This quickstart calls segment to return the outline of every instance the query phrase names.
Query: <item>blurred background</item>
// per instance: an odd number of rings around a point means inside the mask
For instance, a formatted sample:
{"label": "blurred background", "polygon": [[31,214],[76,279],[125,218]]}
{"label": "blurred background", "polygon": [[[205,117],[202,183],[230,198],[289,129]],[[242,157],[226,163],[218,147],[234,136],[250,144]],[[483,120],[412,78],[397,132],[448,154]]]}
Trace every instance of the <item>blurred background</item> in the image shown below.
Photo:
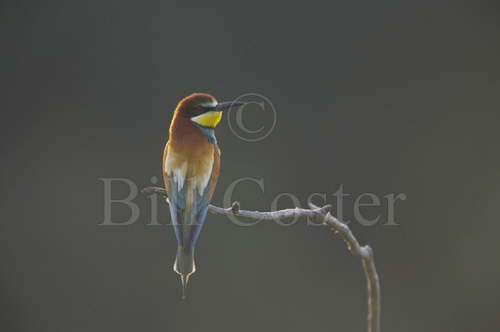
{"label": "blurred background", "polygon": [[[365,217],[381,216],[378,223],[368,228],[353,220],[349,225],[361,243],[373,246],[382,287],[382,331],[499,331],[500,323],[499,301],[500,255],[498,205],[500,199],[499,112],[500,101],[499,34],[499,4],[494,1],[359,1],[297,4],[289,2],[83,1],[5,1],[0,4],[2,52],[1,71],[1,121],[0,324],[2,331],[232,331],[365,331],[366,287],[360,261],[351,255],[340,238],[320,227],[310,227],[301,222],[285,227],[270,223],[247,227],[236,226],[225,218],[209,216],[197,248],[197,272],[191,279],[187,301],[181,302],[178,276],[171,270],[176,246],[167,208],[161,203],[158,218],[163,225],[151,226],[150,200],[139,196],[133,201],[140,206],[140,220],[125,227],[98,226],[104,220],[104,185],[100,178],[128,178],[141,187],[151,185],[150,178],[161,175],[161,159],[172,111],[179,99],[197,90],[213,94],[220,100],[230,100],[246,93],[258,93],[272,100],[278,120],[268,138],[250,143],[233,134],[225,118],[216,132],[222,152],[222,173],[213,203],[221,206],[224,192],[237,178],[250,177],[264,180],[264,193],[252,182],[238,185],[233,195],[245,209],[269,210],[271,202],[281,192],[293,193],[304,207],[310,193],[327,193],[327,203],[336,204],[334,194],[342,184],[345,194],[344,219],[354,220],[352,199],[367,191],[382,198],[382,208],[363,208]],[[395,226],[384,226],[388,218],[383,195],[404,193],[408,199],[396,203]],[[247,128],[269,127],[269,114],[259,110],[243,113]],[[113,221],[127,220],[131,212],[126,206],[114,204]],[[121,199],[129,193],[126,186],[115,185],[112,197]],[[284,197],[278,207],[292,207],[292,203]]]}

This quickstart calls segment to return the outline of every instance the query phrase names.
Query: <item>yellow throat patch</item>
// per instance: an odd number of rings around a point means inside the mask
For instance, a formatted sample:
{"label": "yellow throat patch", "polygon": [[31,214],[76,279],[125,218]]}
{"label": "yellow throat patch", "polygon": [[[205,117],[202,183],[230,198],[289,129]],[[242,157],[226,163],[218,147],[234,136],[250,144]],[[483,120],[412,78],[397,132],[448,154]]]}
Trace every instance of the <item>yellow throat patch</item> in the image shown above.
{"label": "yellow throat patch", "polygon": [[222,117],[222,112],[220,111],[209,111],[207,112],[202,114],[191,118],[191,120],[200,125],[206,127],[215,128],[220,121]]}

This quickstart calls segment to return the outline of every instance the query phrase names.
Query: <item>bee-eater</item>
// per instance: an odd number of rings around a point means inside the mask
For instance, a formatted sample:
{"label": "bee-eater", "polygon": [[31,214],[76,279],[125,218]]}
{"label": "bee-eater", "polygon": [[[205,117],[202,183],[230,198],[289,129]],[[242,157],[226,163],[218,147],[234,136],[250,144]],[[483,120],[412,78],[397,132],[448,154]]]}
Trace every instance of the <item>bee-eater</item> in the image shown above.
{"label": "bee-eater", "polygon": [[222,112],[233,107],[240,107],[243,103],[237,102],[225,102],[219,103],[212,95],[201,93],[194,93],[180,101],[175,109],[169,130],[169,139],[164,149],[163,162],[163,174],[165,186],[169,199],[171,218],[178,245],[173,270],[180,275],[182,287],[182,297],[185,298],[185,291],[190,275],[195,272],[194,250],[208,211],[208,207],[218,181],[220,166],[220,153],[214,132],[215,128],[222,118]]}

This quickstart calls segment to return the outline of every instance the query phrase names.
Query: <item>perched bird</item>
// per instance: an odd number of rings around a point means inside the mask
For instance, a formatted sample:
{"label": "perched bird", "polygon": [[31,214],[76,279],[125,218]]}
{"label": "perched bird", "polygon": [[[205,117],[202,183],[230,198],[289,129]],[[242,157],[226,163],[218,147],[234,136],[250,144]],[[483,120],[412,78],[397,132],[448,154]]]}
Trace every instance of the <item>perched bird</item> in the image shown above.
{"label": "perched bird", "polygon": [[220,167],[220,151],[218,147],[214,131],[222,116],[222,112],[233,107],[239,107],[244,103],[236,102],[225,102],[219,103],[212,95],[201,93],[195,93],[179,101],[169,127],[169,139],[164,149],[163,162],[163,174],[165,186],[169,198],[171,218],[178,245],[173,270],[180,275],[182,286],[182,297],[185,298],[185,291],[189,278],[195,271],[194,250],[205,220],[209,204],[215,189],[218,180]]}

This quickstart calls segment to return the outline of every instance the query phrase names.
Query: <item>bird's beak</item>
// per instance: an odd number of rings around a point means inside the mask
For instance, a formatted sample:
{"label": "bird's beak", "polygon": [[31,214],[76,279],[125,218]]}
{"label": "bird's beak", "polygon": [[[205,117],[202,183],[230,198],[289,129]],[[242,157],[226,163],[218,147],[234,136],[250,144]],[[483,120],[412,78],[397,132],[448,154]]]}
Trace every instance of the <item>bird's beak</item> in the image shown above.
{"label": "bird's beak", "polygon": [[215,108],[215,111],[224,111],[233,109],[237,109],[245,104],[244,102],[232,101],[228,101],[226,102],[222,102],[217,104]]}

